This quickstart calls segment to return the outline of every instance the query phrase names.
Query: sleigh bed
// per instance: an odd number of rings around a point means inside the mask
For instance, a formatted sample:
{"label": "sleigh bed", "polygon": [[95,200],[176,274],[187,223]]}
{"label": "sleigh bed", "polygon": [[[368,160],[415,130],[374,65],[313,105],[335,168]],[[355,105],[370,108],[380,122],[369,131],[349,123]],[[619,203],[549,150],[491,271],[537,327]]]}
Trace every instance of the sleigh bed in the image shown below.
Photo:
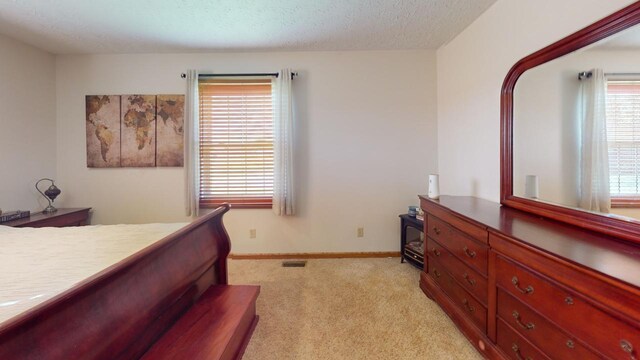
{"label": "sleigh bed", "polygon": [[[1,289],[0,300],[0,359],[137,359],[184,358],[231,359],[240,358],[257,322],[255,303],[260,288],[254,286],[230,286],[227,280],[227,259],[230,249],[229,239],[222,223],[222,216],[230,208],[226,205],[184,226],[177,224],[158,224],[146,236],[126,226],[112,230],[117,239],[111,245],[98,234],[110,232],[109,226],[77,228],[78,236],[73,239],[71,228],[10,229],[0,227],[0,271]],[[134,235],[130,241],[122,234],[128,232]],[[165,234],[159,241],[152,236]]]}

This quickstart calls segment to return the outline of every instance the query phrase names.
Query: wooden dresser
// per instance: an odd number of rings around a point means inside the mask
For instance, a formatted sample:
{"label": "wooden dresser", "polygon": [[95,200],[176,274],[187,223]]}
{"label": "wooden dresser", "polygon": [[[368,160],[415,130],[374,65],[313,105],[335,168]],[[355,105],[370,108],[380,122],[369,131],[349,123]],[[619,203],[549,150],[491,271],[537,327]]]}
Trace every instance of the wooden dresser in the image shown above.
{"label": "wooden dresser", "polygon": [[442,196],[438,201],[421,197],[421,207],[426,213],[425,230],[427,241],[424,270],[419,283],[424,292],[441,306],[481,354],[492,359],[640,359],[640,246],[622,242],[614,238],[541,218],[485,200],[471,197]]}
{"label": "wooden dresser", "polygon": [[56,212],[50,213],[42,213],[42,212],[31,214],[31,216],[25,218],[9,221],[4,223],[0,223],[0,225],[16,227],[59,227],[82,226],[89,224],[89,213],[92,208],[59,208]]}

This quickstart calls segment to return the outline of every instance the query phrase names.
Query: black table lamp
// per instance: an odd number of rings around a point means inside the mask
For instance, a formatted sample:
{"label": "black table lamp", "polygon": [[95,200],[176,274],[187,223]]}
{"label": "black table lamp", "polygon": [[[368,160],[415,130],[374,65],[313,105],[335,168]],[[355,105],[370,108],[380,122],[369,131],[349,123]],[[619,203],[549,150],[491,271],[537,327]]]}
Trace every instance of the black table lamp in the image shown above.
{"label": "black table lamp", "polygon": [[[61,192],[61,190],[55,186],[53,179],[44,178],[37,181],[35,185],[36,189],[46,198],[49,204],[42,212],[45,213],[52,213],[58,210],[52,205],[54,200]],[[44,180],[52,182],[47,191],[46,189],[44,193],[38,188],[38,184]]]}

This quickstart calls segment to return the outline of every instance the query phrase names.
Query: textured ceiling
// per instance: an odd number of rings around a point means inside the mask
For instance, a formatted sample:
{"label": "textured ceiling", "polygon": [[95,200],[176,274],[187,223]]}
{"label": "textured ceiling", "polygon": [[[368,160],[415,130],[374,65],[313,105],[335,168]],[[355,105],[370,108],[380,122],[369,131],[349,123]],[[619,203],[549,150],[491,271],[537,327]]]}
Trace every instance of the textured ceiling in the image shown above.
{"label": "textured ceiling", "polygon": [[56,54],[83,53],[133,53],[298,50],[430,49],[435,49],[451,40],[497,0],[0,0],[0,33]]}

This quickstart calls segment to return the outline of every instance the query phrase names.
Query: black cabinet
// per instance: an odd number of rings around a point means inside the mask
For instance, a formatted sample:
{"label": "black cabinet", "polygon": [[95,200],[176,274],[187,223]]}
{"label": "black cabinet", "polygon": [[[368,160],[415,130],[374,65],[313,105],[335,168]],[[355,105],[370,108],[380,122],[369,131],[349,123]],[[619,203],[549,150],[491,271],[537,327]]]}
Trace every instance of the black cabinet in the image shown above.
{"label": "black cabinet", "polygon": [[415,217],[412,217],[407,214],[399,215],[401,222],[401,233],[400,240],[401,262],[407,262],[420,269],[423,269],[424,265],[424,225],[423,221]]}

